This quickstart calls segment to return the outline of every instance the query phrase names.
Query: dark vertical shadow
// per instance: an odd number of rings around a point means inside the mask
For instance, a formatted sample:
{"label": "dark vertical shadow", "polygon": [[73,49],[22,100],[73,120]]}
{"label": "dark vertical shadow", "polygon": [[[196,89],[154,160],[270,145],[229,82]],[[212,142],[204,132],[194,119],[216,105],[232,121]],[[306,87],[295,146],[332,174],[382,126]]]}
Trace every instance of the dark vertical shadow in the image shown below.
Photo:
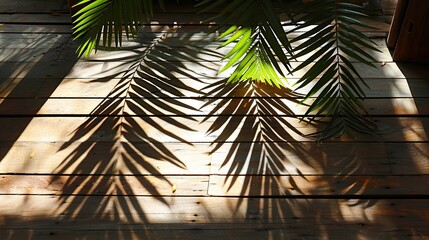
{"label": "dark vertical shadow", "polygon": [[[70,36],[62,35],[57,41],[61,44],[48,49],[44,49],[45,53],[34,63],[34,56],[40,54],[33,51],[39,52],[40,49],[29,50],[23,54],[19,52],[12,55],[4,61],[0,62],[0,77],[6,89],[1,89],[2,94],[8,94],[1,99],[0,108],[0,129],[2,142],[3,146],[0,149],[0,159],[3,159],[15,142],[20,136],[34,117],[37,117],[38,112],[48,99],[46,96],[50,96],[55,90],[77,62],[76,58],[64,60],[59,59],[61,52],[57,48],[64,48],[67,43],[70,39]],[[24,103],[21,107],[14,99],[18,98],[31,100],[39,98],[39,100],[30,105]],[[20,117],[9,113],[11,109],[21,109],[26,112]],[[45,44],[46,39],[42,38],[33,42],[34,45]],[[7,89],[8,93],[3,92]]]}

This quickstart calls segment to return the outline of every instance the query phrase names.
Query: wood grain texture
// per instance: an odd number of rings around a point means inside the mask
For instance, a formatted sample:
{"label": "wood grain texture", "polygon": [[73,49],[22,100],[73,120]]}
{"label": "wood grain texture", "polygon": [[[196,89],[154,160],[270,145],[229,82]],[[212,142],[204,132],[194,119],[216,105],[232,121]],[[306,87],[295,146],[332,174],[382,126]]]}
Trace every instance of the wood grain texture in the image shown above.
{"label": "wood grain texture", "polygon": [[[89,142],[85,141],[59,142],[51,142],[36,141],[32,142],[22,142],[10,143],[4,142],[0,143],[0,151],[6,151],[7,153],[2,159],[0,163],[0,172],[13,174],[17,173],[36,174],[81,174],[85,175],[94,174],[102,174],[151,175],[155,174],[162,175],[206,175],[210,173],[211,156],[208,154],[211,148],[209,144],[163,143],[153,143],[143,142],[130,144],[126,142]],[[135,161],[134,168],[128,168],[119,164],[124,161],[129,163]],[[119,155],[121,153],[134,153],[125,159]]]}
{"label": "wood grain texture", "polygon": [[[275,165],[277,169],[274,173],[282,175],[337,175],[410,175],[429,174],[429,149],[426,143],[409,143],[405,142],[391,143],[378,143],[326,142],[322,144],[312,143],[279,143],[265,144],[277,152],[279,160],[274,159],[270,161],[262,158],[263,150],[253,149],[255,156],[250,155],[249,151],[254,143],[225,143],[214,151],[210,144],[196,143],[192,145],[181,143],[132,143],[133,148],[137,151],[143,152],[158,145],[163,147],[184,164],[176,165],[172,162],[160,160],[162,152],[143,155],[138,159],[143,165],[132,171],[126,168],[120,169],[122,174],[150,175],[154,174],[143,166],[152,166],[160,174],[170,175],[175,174],[185,175],[206,174],[228,174],[236,163],[246,164],[232,173],[244,175],[253,169],[261,168],[253,174],[261,174],[268,171],[262,167],[260,163]],[[121,159],[112,157],[112,143],[102,142],[93,147],[93,142],[39,142],[17,142],[13,144],[2,142],[0,149],[9,153],[0,162],[0,172],[12,174],[21,173],[49,174],[53,173],[60,174],[115,174],[115,168],[107,169],[100,168],[94,169],[101,160],[113,163]],[[69,161],[75,161],[80,165],[72,164],[66,168],[60,168]],[[235,145],[239,145],[239,149],[234,151]]]}
{"label": "wood grain texture", "polygon": [[103,196],[110,197],[120,195],[125,195],[130,197],[145,196],[161,197],[174,196],[232,196],[236,197],[245,196],[251,197],[258,196],[281,196],[288,197],[293,196],[310,197],[336,197],[351,198],[380,197],[385,196],[401,198],[409,196],[429,197],[428,190],[429,179],[428,175],[421,175],[411,176],[407,175],[399,176],[332,176],[326,175],[292,176],[270,175],[258,176],[216,175],[206,176],[147,176],[135,174],[133,176],[127,175],[16,175],[0,175],[0,195],[52,195],[67,196],[71,195],[86,196]]}
{"label": "wood grain texture", "polygon": [[[28,87],[7,97],[11,100],[17,98],[22,100],[27,99],[42,99],[51,98],[57,101],[56,98],[67,98],[68,101],[75,99],[79,100],[84,99],[100,98],[107,97],[109,94],[121,80],[120,78],[103,79],[89,78],[64,78],[56,89],[52,92],[42,87],[52,81],[48,78],[32,78],[28,83]],[[426,101],[429,88],[429,79],[397,78],[382,78],[374,79],[368,78],[364,81],[369,85],[369,88],[363,88],[368,98],[388,98],[395,102],[395,97],[399,101],[403,98],[415,98],[414,101]],[[173,98],[181,96],[185,98],[212,98],[217,96],[216,93],[211,93],[210,88],[206,89],[211,84],[222,84],[226,80],[219,78],[199,78],[198,80],[189,78],[172,79],[171,83],[180,84],[188,87],[175,89],[176,94],[168,94],[168,90],[167,86],[163,87],[161,85],[153,86],[154,94],[147,94],[141,96],[153,98],[155,97],[164,98],[170,97]],[[14,86],[26,79],[24,78],[1,78],[0,83],[3,86]],[[278,89],[267,86],[261,87],[266,93],[266,95],[279,93]],[[245,96],[245,91],[237,89],[234,93],[234,96],[223,96],[228,98]],[[296,91],[300,94],[304,94],[309,90],[311,86]],[[291,84],[297,80],[296,78],[289,78]],[[297,96],[290,96],[290,98],[303,98],[298,94]],[[4,88],[2,93],[5,93],[7,88]],[[146,84],[147,87],[151,86]]]}
{"label": "wood grain texture", "polygon": [[1,26],[0,27],[0,33],[4,34],[5,33],[48,33],[67,34],[71,34],[72,32],[70,25],[53,25],[43,24],[31,26],[29,25],[13,24],[9,23],[11,24],[5,24]]}
{"label": "wood grain texture", "polygon": [[[8,117],[0,118],[0,123],[2,134],[0,141],[13,141],[15,137],[14,131],[30,121],[29,125],[19,136],[18,141],[67,141],[71,140],[88,141],[116,141],[115,138],[136,142],[178,142],[191,143],[196,142],[207,143],[231,141],[245,142],[254,141],[258,133],[280,133],[267,138],[271,141],[314,141],[310,134],[317,132],[319,127],[312,126],[293,117],[277,116],[245,116],[241,115],[229,116],[214,116],[205,121],[201,116],[165,116],[147,117],[143,116],[133,117],[75,117],[38,117],[30,118]],[[428,134],[429,119],[425,117],[378,117],[373,119],[378,123],[379,135],[355,133],[353,137],[345,135],[338,139],[329,139],[325,141],[336,141],[340,140],[349,141],[428,141]],[[117,124],[121,124],[126,129],[130,129],[127,133],[118,131]],[[262,124],[262,130],[252,129],[253,124]],[[269,126],[263,126],[266,121],[275,122]]]}
{"label": "wood grain texture", "polygon": [[[34,71],[30,73],[26,72],[21,72],[7,75],[1,71],[0,78],[56,78],[60,77],[73,78],[94,78],[105,79],[121,77],[129,67],[131,63],[122,61],[107,61],[105,62],[86,62],[80,61],[76,63],[69,61],[61,61],[62,64],[74,64],[72,71],[64,73],[59,66],[60,62],[39,62],[40,69],[47,68],[52,70],[48,72],[40,71]],[[220,74],[217,73],[221,69],[222,64],[218,62],[208,61],[190,62],[192,61],[180,61],[180,63],[172,62],[168,63],[164,62],[154,62],[148,66],[153,67],[154,73],[154,77],[165,77],[165,69],[171,68],[175,71],[171,71],[168,76],[172,78],[192,78],[196,79],[203,78],[227,78],[231,73],[232,69],[224,71]],[[412,78],[427,79],[429,69],[416,68],[416,67],[408,69],[399,68],[395,63],[376,64],[377,68],[368,68],[365,64],[355,63],[356,70],[360,72],[362,78]],[[286,76],[295,79],[300,77],[313,65],[309,65],[307,68],[297,71],[291,76]],[[4,68],[15,68],[18,62],[5,62],[2,64]],[[293,62],[290,64],[294,67],[298,66],[299,62]],[[27,64],[31,66],[31,61]]]}
{"label": "wood grain texture", "polygon": [[18,13],[16,12],[25,13],[31,13],[47,11],[54,10],[67,10],[67,5],[66,1],[48,0],[41,1],[37,0],[17,0],[13,1],[1,1],[0,5],[0,9],[2,9],[2,13]]}
{"label": "wood grain texture", "polygon": [[[67,198],[59,196],[0,196],[10,201],[0,201],[0,208],[4,216],[3,227],[10,227],[19,228],[18,222],[26,221],[30,223],[27,227],[51,228],[55,226],[55,221],[69,221],[79,216],[75,224],[87,229],[108,228],[121,223],[125,226],[129,224],[156,223],[160,224],[167,223],[230,223],[230,228],[235,228],[234,224],[247,228],[251,224],[285,224],[289,221],[304,224],[318,223],[323,224],[356,224],[375,225],[383,228],[400,227],[410,228],[427,227],[427,199],[303,199],[273,198],[255,198],[191,197],[180,197],[168,196],[163,198],[149,197],[140,197],[130,198],[126,196],[96,196],[89,198],[85,196],[78,196]],[[110,203],[127,202],[135,204],[134,206],[126,209]],[[40,222],[32,225],[30,221],[39,219],[52,219],[53,221]],[[20,204],[22,211],[16,213],[15,206]],[[74,225],[65,225],[64,228],[74,228]],[[414,218],[417,211],[421,213],[418,217]],[[102,208],[93,208],[101,204]]]}
{"label": "wood grain texture", "polygon": [[[225,105],[219,106],[220,101],[210,104],[211,99],[203,98],[158,98],[147,99],[143,96],[140,98],[127,98],[120,104],[125,106],[125,113],[130,116],[165,116],[174,114],[178,117],[185,116],[230,115],[238,115],[247,114],[251,106],[258,105],[267,105],[272,102],[290,109],[290,113],[283,110],[274,110],[270,112],[258,112],[261,116],[277,114],[280,115],[304,115],[309,107],[302,105],[296,103],[303,98],[287,99],[278,98],[269,100],[256,97],[243,99],[237,98],[230,99],[224,98]],[[0,116],[4,117],[13,116],[22,116],[57,115],[80,116],[85,115],[93,117],[98,116],[103,116],[107,112],[96,111],[107,100],[102,98],[92,98],[88,99],[82,98],[67,98],[51,99],[12,99],[2,100],[6,107],[0,108]],[[429,98],[421,99],[416,100],[412,98],[390,98],[384,99],[379,98],[375,99],[369,99],[364,102],[364,106],[372,116],[389,115],[412,115],[416,116],[429,114],[429,109],[424,109],[418,110],[416,106],[416,101],[423,106],[429,104]],[[37,113],[33,112],[33,105],[44,105]],[[248,106],[237,109],[234,107],[246,104],[246,102]],[[313,99],[311,99],[305,104],[310,104]],[[118,99],[110,99],[111,103]],[[131,107],[132,105],[140,106],[135,108]],[[116,116],[113,112],[110,116]]]}
{"label": "wood grain texture", "polygon": [[[316,240],[321,238],[352,239],[357,236],[365,239],[390,238],[406,239],[410,238],[415,239],[423,239],[429,236],[427,227],[420,227],[416,230],[408,227],[392,228],[356,224],[332,225],[316,225],[325,230],[322,232],[302,227],[304,224],[290,224],[289,227],[277,228],[273,225],[263,225],[251,226],[245,229],[226,229],[228,224],[219,225],[211,224],[190,224],[189,229],[182,229],[183,224],[174,225],[168,224],[172,229],[154,229],[154,224],[146,225],[150,230],[135,229],[134,227],[128,227],[128,229],[108,230],[83,230],[79,229],[75,230],[48,230],[30,229],[32,230],[8,229],[1,233],[0,236],[6,239],[41,239],[60,238],[65,240],[86,238],[91,239],[95,238],[104,239],[160,239],[164,238],[173,239],[188,239],[193,240],[206,239],[215,240],[220,238],[225,239],[234,239],[267,240],[275,238],[305,239]],[[239,224],[233,224],[239,227]]]}
{"label": "wood grain texture", "polygon": [[[256,148],[254,143],[225,143],[212,153],[211,174],[225,175],[229,174],[236,175],[245,175],[250,173],[258,175],[264,174],[305,176],[308,175],[325,175],[329,176],[342,175],[348,176],[359,175],[377,176],[382,175],[404,175],[425,174],[429,174],[429,149],[426,143],[409,143],[405,142],[391,143],[383,143],[331,142],[325,142],[321,144],[313,143],[279,143],[266,144],[266,149],[262,149]],[[274,151],[277,155],[266,157],[263,155]],[[251,150],[256,153],[251,154]]]}
{"label": "wood grain texture", "polygon": [[[225,79],[231,72],[217,73],[225,63],[220,58],[232,48],[217,49],[220,43],[213,40],[224,30],[206,34],[213,26],[199,25],[199,20],[208,16],[190,14],[182,9],[174,9],[158,14],[151,25],[145,25],[138,39],[125,41],[122,49],[112,52],[101,50],[86,59],[77,60],[68,17],[61,12],[50,12],[63,7],[58,1],[48,0],[40,2],[19,0],[0,3],[2,10],[21,14],[0,14],[0,20],[10,22],[0,26],[0,239],[220,239],[425,239],[429,237],[428,183],[429,169],[429,109],[429,71],[425,66],[394,63],[383,37],[374,39],[381,52],[374,54],[376,69],[353,63],[370,87],[364,90],[367,95],[365,105],[378,124],[380,136],[358,134],[316,143],[310,135],[324,125],[310,125],[292,116],[305,112],[305,106],[298,107],[296,100],[301,99],[311,86],[301,89],[296,96],[286,90],[260,85],[225,85]],[[122,76],[135,70],[129,68],[153,43],[157,44],[139,67],[131,82]],[[382,28],[365,34],[375,37],[386,35],[387,24],[370,22]],[[287,76],[291,87],[308,70],[303,70]],[[166,26],[161,24],[174,21],[196,25]],[[305,56],[290,63],[295,67],[305,60]],[[126,85],[129,92],[119,92]],[[41,10],[36,14],[22,14]]]}
{"label": "wood grain texture", "polygon": [[397,196],[424,195],[429,197],[428,192],[429,177],[425,175],[419,176],[331,176],[321,176],[272,176],[268,175],[260,176],[210,175],[209,195],[214,196],[271,196],[329,196],[329,195],[346,197],[356,196],[363,197],[369,195],[380,197],[384,195],[390,196],[392,195]]}
{"label": "wood grain texture", "polygon": [[66,175],[0,175],[0,195],[20,195],[24,194],[31,195],[66,195],[113,196],[117,195],[138,196],[172,196],[176,195],[181,196],[203,196],[207,195],[208,185],[208,176],[147,176],[134,174],[133,176],[109,175],[100,175],[96,176],[92,175],[85,176],[81,175],[74,175],[70,176]]}

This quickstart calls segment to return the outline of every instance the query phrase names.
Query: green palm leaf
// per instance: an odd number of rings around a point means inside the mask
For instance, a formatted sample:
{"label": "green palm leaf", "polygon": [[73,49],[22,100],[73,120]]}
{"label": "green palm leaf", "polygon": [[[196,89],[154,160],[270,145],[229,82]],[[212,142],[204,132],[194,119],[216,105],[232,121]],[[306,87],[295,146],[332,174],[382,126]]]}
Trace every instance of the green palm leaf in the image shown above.
{"label": "green palm leaf", "polygon": [[[73,30],[74,40],[77,40],[80,44],[77,50],[79,56],[83,55],[88,56],[94,49],[97,50],[99,43],[108,48],[116,48],[122,45],[123,32],[127,38],[136,36],[140,24],[144,21],[148,21],[153,14],[152,10],[153,6],[152,0],[82,0],[72,8],[85,6],[74,15]],[[163,0],[158,0],[159,5],[163,8]]]}
{"label": "green palm leaf", "polygon": [[250,80],[256,81],[279,87],[285,83],[285,72],[290,71],[289,59],[292,52],[292,48],[271,1],[265,0],[235,0],[230,2],[223,0],[206,0],[197,5],[202,6],[207,5],[203,11],[207,11],[215,7],[223,5],[225,6],[215,18],[210,20],[216,20],[219,24],[218,30],[228,26],[226,31],[220,35],[219,40],[224,40],[220,47],[233,47],[224,57],[227,62],[220,72],[235,68],[228,81],[232,83]]}

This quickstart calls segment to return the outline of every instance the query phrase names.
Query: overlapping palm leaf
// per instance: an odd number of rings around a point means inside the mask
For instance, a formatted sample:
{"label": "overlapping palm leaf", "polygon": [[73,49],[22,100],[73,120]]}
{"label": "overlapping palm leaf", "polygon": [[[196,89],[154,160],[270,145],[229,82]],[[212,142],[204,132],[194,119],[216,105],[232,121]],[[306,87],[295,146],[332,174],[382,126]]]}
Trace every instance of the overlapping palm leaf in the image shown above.
{"label": "overlapping palm leaf", "polygon": [[[88,55],[101,44],[109,48],[121,46],[124,32],[127,38],[136,36],[139,25],[144,21],[148,21],[152,17],[153,13],[152,9],[153,5],[153,0],[82,0],[72,8],[82,8],[74,15],[73,28],[74,39],[80,42],[77,52],[79,56]],[[163,0],[158,0],[159,5],[163,7]]]}
{"label": "overlapping palm leaf", "polygon": [[[320,0],[304,3],[300,2],[289,9],[294,21],[300,25],[288,33],[299,33],[291,42],[301,42],[294,50],[296,58],[306,56],[305,60],[291,72],[296,72],[303,69],[308,69],[298,81],[298,89],[304,87],[311,86],[305,100],[314,100],[305,115],[308,116],[312,113],[319,117],[332,119],[326,128],[320,132],[319,140],[335,136],[339,136],[352,130],[360,132],[371,133],[376,132],[376,126],[372,121],[364,117],[367,113],[363,104],[365,96],[363,88],[367,86],[353,63],[358,62],[373,67],[376,60],[369,54],[368,50],[377,51],[375,43],[355,27],[372,28],[360,20],[369,17],[363,7],[348,3],[338,3],[334,0]],[[320,119],[313,116],[310,120]]]}
{"label": "overlapping palm leaf", "polygon": [[[256,81],[279,87],[284,86],[286,73],[307,70],[298,82],[298,88],[310,88],[305,100],[313,101],[306,114],[312,120],[331,120],[325,129],[320,132],[319,139],[339,136],[352,130],[362,132],[376,132],[375,124],[363,116],[368,115],[362,103],[365,96],[363,89],[365,84],[353,62],[362,63],[372,67],[375,60],[366,50],[377,50],[374,43],[355,27],[369,27],[360,20],[368,16],[363,8],[357,5],[329,0],[306,1],[296,0],[275,1],[271,0],[203,0],[197,5],[206,7],[201,11],[222,8],[214,18],[223,32],[218,39],[225,41],[220,47],[228,48],[229,52],[224,56],[225,64],[220,72],[232,69],[228,82]],[[82,0],[78,6],[84,6],[75,16],[74,27],[75,39],[82,40],[78,50],[79,55],[88,54],[100,44],[109,47],[120,47],[123,35],[129,37],[135,34],[140,23],[152,16],[152,0]],[[287,32],[278,15],[279,7],[286,6],[285,10],[292,19],[292,25],[298,25]],[[290,64],[290,58],[301,59],[306,59],[293,70]],[[287,36],[298,34],[290,41]],[[164,0],[157,0],[161,6]],[[299,44],[293,48],[291,44]]]}
{"label": "overlapping palm leaf", "polygon": [[289,59],[288,55],[292,54],[292,49],[281,24],[272,2],[268,0],[237,0],[229,2],[224,0],[205,0],[197,5],[206,6],[203,12],[219,6],[225,6],[214,19],[219,23],[219,29],[228,26],[229,28],[219,36],[219,40],[226,40],[220,47],[229,47],[233,48],[223,58],[228,59],[226,65],[219,71],[222,72],[232,67],[236,67],[227,81],[231,83],[250,80],[258,81],[279,87],[285,83],[285,72],[290,71]]}

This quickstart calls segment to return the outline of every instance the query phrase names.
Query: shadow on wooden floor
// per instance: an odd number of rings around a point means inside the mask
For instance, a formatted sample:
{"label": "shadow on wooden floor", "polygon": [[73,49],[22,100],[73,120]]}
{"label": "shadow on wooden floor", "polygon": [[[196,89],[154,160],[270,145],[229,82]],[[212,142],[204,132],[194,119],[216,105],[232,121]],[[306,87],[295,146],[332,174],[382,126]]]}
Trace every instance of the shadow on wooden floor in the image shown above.
{"label": "shadow on wooden floor", "polygon": [[[192,35],[180,38],[182,49],[164,43],[166,35],[155,35],[144,50],[134,50],[137,57],[120,58],[120,64],[127,67],[122,76],[108,75],[89,81],[106,83],[116,81],[115,85],[90,114],[84,114],[85,120],[77,129],[69,129],[70,138],[61,142],[57,154],[67,153],[53,172],[9,174],[1,185],[22,188],[22,181],[30,186],[28,192],[14,189],[3,195],[7,201],[2,203],[0,238],[5,239],[192,239],[244,238],[253,239],[390,239],[427,237],[428,196],[426,191],[427,175],[418,162],[428,160],[427,142],[412,140],[401,141],[375,138],[332,140],[319,144],[307,137],[318,128],[297,119],[296,106],[302,96],[291,93],[288,89],[278,89],[256,84],[225,85],[225,79],[209,77],[202,70],[216,72],[208,63],[221,56],[214,50],[188,44]],[[39,70],[56,63],[38,60],[0,104],[0,113],[19,106],[8,102],[10,98],[19,98],[24,91],[25,97],[38,95],[30,92],[33,88],[42,88],[47,97],[58,87],[64,78],[51,78]],[[11,115],[2,116],[2,129],[7,129],[0,157],[5,156],[34,117],[51,117],[38,114],[47,98],[35,105],[27,106],[29,115],[15,117]],[[66,76],[76,62],[70,61],[61,66],[62,76]],[[0,67],[6,71],[19,66],[8,63]],[[61,117],[75,119],[83,114],[70,114]],[[398,117],[390,115],[382,118],[392,118],[395,123]],[[3,77],[14,79],[11,71]],[[209,41],[201,41],[201,46],[210,45]],[[200,58],[201,51],[208,59]],[[38,78],[43,79],[39,82],[30,81]]]}

